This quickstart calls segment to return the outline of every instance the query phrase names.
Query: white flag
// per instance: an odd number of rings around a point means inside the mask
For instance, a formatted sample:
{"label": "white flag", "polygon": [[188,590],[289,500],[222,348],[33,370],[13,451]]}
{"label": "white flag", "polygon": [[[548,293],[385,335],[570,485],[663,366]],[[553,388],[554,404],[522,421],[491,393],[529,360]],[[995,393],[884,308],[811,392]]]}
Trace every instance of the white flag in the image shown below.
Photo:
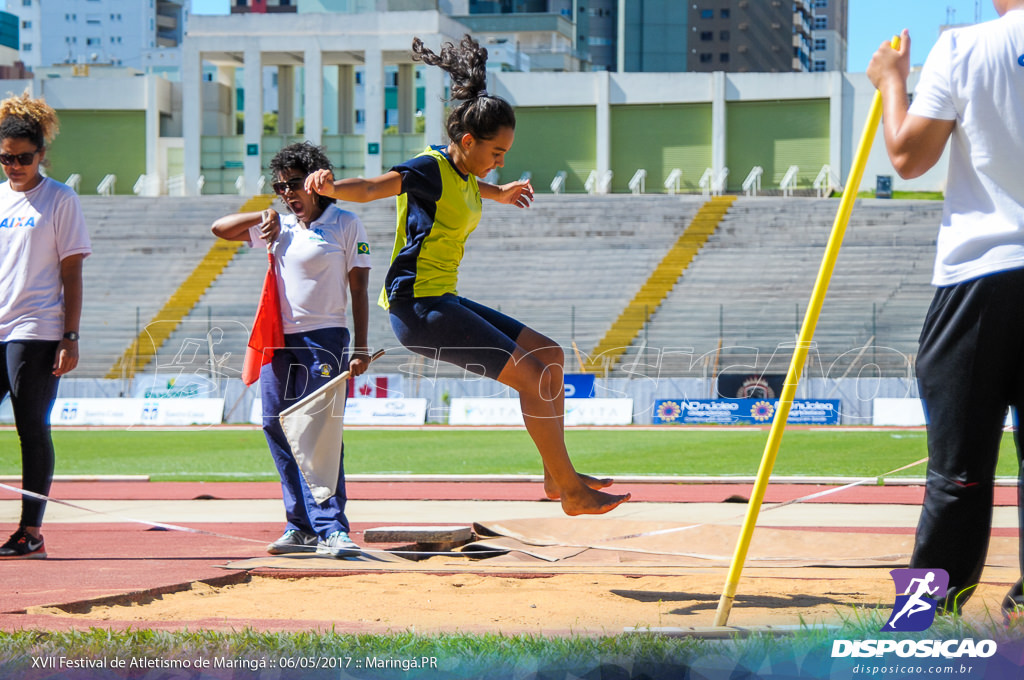
{"label": "white flag", "polygon": [[341,466],[343,435],[343,419],[346,401],[349,372],[345,371],[303,399],[281,412],[280,421],[293,455],[315,501],[320,504],[335,494]]}

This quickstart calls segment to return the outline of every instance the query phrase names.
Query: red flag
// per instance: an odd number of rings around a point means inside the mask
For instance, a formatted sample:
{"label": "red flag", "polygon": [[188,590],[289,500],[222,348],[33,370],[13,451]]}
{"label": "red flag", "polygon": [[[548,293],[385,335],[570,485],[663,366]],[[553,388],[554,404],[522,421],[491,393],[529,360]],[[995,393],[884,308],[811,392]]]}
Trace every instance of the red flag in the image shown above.
{"label": "red flag", "polygon": [[269,267],[264,281],[260,299],[243,363],[242,378],[245,385],[250,385],[259,379],[262,366],[271,362],[274,348],[282,347],[284,343],[283,326],[273,254],[268,251]]}

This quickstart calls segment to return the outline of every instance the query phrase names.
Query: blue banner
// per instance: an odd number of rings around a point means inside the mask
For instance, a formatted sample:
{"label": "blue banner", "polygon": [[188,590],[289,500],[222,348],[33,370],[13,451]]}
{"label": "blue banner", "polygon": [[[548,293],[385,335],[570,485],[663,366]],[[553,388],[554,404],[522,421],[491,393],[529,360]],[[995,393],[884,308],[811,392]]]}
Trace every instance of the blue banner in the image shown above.
{"label": "blue banner", "polygon": [[[664,399],[654,401],[653,424],[726,424],[763,425],[772,423],[778,407],[778,400],[758,399],[722,399],[718,400],[696,399]],[[791,424],[818,425],[836,425],[840,423],[839,412],[840,400],[794,400],[787,421]]]}
{"label": "blue banner", "polygon": [[595,395],[595,375],[591,374],[564,374],[564,386],[566,398],[593,398]]}

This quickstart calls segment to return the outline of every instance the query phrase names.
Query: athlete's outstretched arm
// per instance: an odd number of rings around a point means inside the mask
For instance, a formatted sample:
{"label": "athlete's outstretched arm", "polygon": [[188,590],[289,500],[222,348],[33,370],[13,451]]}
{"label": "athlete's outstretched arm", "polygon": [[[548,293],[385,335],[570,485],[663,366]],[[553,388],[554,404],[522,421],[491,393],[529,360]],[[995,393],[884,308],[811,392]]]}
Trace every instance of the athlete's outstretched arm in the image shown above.
{"label": "athlete's outstretched arm", "polygon": [[396,196],[401,193],[402,181],[401,175],[395,171],[390,171],[382,175],[368,179],[360,178],[347,178],[335,181],[332,170],[322,169],[314,172],[305,179],[305,187],[306,191],[349,202],[365,203],[382,198]]}
{"label": "athlete's outstretched arm", "polygon": [[478,182],[482,197],[502,203],[514,205],[521,208],[529,207],[534,197],[533,188],[528,180],[520,180],[502,185],[495,185],[482,181]]}

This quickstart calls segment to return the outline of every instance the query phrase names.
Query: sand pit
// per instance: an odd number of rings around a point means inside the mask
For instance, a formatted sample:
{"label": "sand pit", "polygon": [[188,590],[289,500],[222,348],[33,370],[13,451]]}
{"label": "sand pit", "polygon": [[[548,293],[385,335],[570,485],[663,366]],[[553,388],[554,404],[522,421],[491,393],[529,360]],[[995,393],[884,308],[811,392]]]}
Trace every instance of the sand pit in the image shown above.
{"label": "sand pit", "polygon": [[[630,576],[599,574],[563,574],[541,577],[514,577],[474,574],[384,573],[321,577],[252,576],[246,583],[216,587],[197,582],[188,590],[155,597],[140,597],[122,604],[75,608],[75,614],[56,608],[34,608],[33,613],[104,622],[202,622],[202,626],[245,628],[251,620],[304,620],[314,628],[376,633],[413,630],[421,633],[458,632],[620,634],[626,629],[710,627],[726,573],[717,569],[670,576]],[[852,613],[852,607],[882,608],[887,616],[893,600],[893,588],[887,569],[824,569],[800,568],[759,573],[743,579],[728,624],[741,627],[792,626],[803,623],[838,624]],[[969,604],[966,617],[986,622],[1009,585],[985,583]]]}
{"label": "sand pit", "polygon": [[[294,627],[376,633],[412,630],[423,633],[459,632],[619,634],[628,629],[711,627],[725,581],[736,528],[708,526],[678,527],[614,520],[583,524],[561,519],[508,521],[474,526],[480,541],[462,548],[503,546],[501,554],[480,559],[451,553],[414,561],[389,552],[371,550],[360,557],[338,560],[311,555],[265,556],[224,564],[225,576],[219,585],[197,582],[174,592],[128,594],[100,602],[33,608],[30,613],[117,625],[144,626],[153,622],[191,627]],[[728,624],[739,627],[838,625],[861,609],[883,609],[886,617],[896,597],[890,570],[906,566],[912,539],[908,534],[765,529],[754,540]],[[1000,617],[999,602],[1016,577],[1015,538],[993,538],[984,583],[965,610],[966,617],[981,622]]]}

